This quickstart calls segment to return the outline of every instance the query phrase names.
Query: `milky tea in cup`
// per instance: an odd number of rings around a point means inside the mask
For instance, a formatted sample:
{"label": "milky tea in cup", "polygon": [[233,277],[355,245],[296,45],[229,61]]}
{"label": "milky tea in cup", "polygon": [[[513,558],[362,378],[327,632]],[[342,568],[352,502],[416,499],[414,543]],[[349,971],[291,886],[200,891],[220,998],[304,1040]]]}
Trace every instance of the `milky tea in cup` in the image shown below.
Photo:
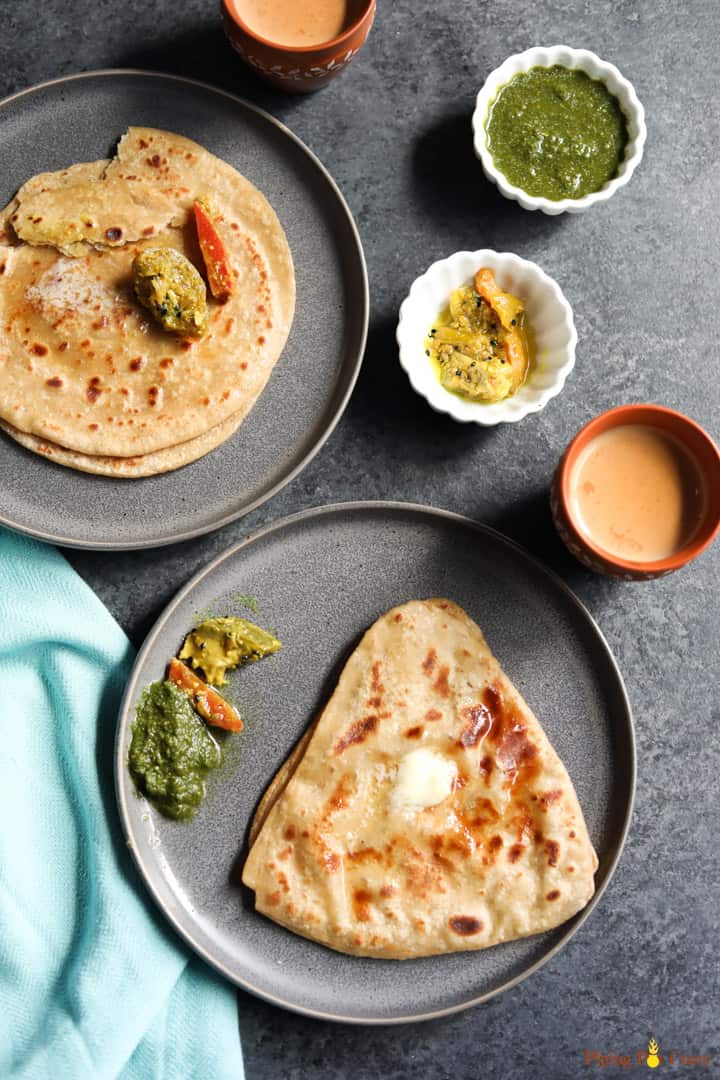
{"label": "milky tea in cup", "polygon": [[635,562],[655,562],[672,557],[692,540],[704,516],[705,496],[703,479],[695,462],[683,445],[669,433],[652,425],[624,424],[607,429],[590,440],[579,454],[570,478],[570,512],[576,525],[592,544],[614,557]]}

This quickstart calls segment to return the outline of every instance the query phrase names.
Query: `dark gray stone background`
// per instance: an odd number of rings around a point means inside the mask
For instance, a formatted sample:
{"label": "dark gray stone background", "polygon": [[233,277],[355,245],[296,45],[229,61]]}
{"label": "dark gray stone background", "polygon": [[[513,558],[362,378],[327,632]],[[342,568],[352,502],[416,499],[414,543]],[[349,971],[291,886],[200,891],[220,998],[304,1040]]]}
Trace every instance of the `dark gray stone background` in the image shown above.
{"label": "dark gray stone background", "polygon": [[[8,93],[53,76],[108,66],[148,67],[196,76],[241,94],[285,121],[316,152],[338,181],[358,222],[368,262],[372,300],[370,339],[359,384],[338,430],[304,473],[263,509],[209,537],[148,553],[66,553],[138,645],[178,587],[211,557],[262,523],[308,506],[355,498],[390,498],[436,504],[488,522],[524,544],[560,573],[593,612],[616,654],[634,707],[639,751],[638,793],[631,835],[620,866],[599,908],[565,951],[527,982],[484,1007],[425,1025],[381,1029],[341,1027],[289,1015],[241,993],[240,1024],[249,1080],[448,1078],[572,1078],[601,1070],[584,1066],[584,1050],[631,1053],[655,1034],[663,1049],[714,1055],[711,1071],[720,1076],[717,1011],[718,864],[716,787],[720,764],[716,665],[720,544],[690,567],[660,582],[622,585],[593,576],[572,560],[553,532],[547,502],[549,479],[563,447],[581,425],[603,409],[626,402],[653,401],[680,408],[717,435],[720,397],[716,351],[720,333],[717,277],[719,108],[717,47],[720,19],[717,1],[625,0],[484,3],[479,0],[383,0],[367,46],[342,77],[313,97],[289,98],[257,84],[225,43],[214,0],[98,0],[4,0],[0,61],[0,91]],[[579,337],[576,366],[563,393],[538,416],[485,431],[436,415],[413,393],[396,359],[396,311],[412,280],[434,260],[460,249],[488,246],[534,259],[560,282],[574,310]],[[470,120],[475,94],[489,71],[526,46],[561,43],[591,49],[616,64],[633,82],[647,112],[649,136],[644,161],[628,188],[588,214],[550,219],[507,202],[485,181],[471,149]],[[700,1069],[660,1070],[694,1076]]]}

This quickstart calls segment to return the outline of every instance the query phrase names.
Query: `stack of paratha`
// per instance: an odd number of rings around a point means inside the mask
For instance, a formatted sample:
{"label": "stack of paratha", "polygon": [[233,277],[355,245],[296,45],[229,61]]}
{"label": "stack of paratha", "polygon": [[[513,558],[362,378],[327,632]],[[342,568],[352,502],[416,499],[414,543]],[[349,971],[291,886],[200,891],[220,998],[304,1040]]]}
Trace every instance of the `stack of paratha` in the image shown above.
{"label": "stack of paratha", "polygon": [[484,947],[554,928],[582,909],[592,897],[597,860],[570,777],[530,709],[501,669],[478,627],[460,607],[443,599],[410,602],[388,612],[371,627],[347,663],[328,705],[277,775],[260,804],[251,831],[251,847],[242,880],[256,892],[256,909],[293,931],[344,953],[381,958],[408,958]]}
{"label": "stack of paratha", "polygon": [[[73,468],[106,475],[136,477],[166,471],[193,461],[226,440],[244,419],[261,393],[285,344],[293,317],[295,293],[292,259],[284,231],[266,198],[232,167],[185,137],[153,129],[130,128],[119,144],[116,157],[34,177],[24,185],[0,216],[0,426],[21,444]],[[200,338],[183,338],[163,331],[132,294],[132,259],[147,246],[177,248],[203,273],[191,208],[196,198],[209,200],[236,280],[233,293],[224,305],[209,299],[209,331]]]}

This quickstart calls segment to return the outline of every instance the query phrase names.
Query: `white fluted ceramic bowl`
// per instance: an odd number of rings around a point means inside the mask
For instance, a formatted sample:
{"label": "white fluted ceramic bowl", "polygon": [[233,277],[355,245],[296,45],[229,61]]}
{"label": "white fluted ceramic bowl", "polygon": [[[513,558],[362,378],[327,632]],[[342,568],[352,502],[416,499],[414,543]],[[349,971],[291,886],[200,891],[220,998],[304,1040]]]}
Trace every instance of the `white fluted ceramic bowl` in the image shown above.
{"label": "white fluted ceramic bowl", "polygon": [[[526,210],[538,210],[552,216],[565,212],[578,213],[598,203],[607,201],[617,190],[627,184],[642,158],[647,134],[643,108],[632,85],[615,66],[604,61],[588,50],[578,50],[559,45],[533,48],[512,56],[490,74],[478,95],[472,119],[475,153],[480,160],[485,174],[499,189],[504,196],[517,202]],[[495,165],[487,144],[486,124],[490,107],[501,87],[508,83],[515,75],[529,71],[532,67],[551,67],[556,65],[585,72],[591,78],[603,82],[618,101],[627,121],[628,139],[624,157],[615,176],[597,191],[577,199],[551,200],[531,195],[511,184]]]}
{"label": "white fluted ceramic bowl", "polygon": [[[400,360],[414,389],[425,398],[435,410],[449,414],[456,420],[490,426],[505,422],[516,422],[543,409],[549,400],[560,393],[574,364],[577,338],[571,309],[558,284],[537,265],[514,254],[483,249],[475,252],[459,252],[434,264],[413,283],[408,296],[400,307],[397,337]],[[434,319],[448,306],[450,293],[462,285],[471,283],[476,271],[485,267],[492,269],[501,288],[523,299],[536,344],[536,361],[525,384],[512,396],[498,403],[484,404],[470,401],[449,392],[441,385],[425,352],[424,343]]]}

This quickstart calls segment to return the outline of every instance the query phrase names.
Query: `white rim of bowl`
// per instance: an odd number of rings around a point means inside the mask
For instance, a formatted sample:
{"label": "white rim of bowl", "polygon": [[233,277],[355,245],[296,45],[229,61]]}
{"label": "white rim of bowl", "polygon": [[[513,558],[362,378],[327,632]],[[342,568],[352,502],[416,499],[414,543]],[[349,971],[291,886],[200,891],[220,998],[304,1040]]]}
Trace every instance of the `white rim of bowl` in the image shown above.
{"label": "white rim of bowl", "polygon": [[[578,338],[572,309],[559,284],[536,263],[509,252],[498,252],[493,249],[481,249],[477,251],[459,251],[430,265],[427,270],[414,281],[407,296],[400,306],[396,337],[399,348],[399,360],[415,392],[425,399],[435,412],[447,414],[460,423],[475,423],[485,427],[517,422],[529,415],[540,412],[550,400],[560,394],[575,363],[575,352]],[[544,388],[534,400],[521,404],[516,394],[500,402],[486,404],[467,401],[452,394],[437,382],[438,395],[436,400],[431,399],[423,382],[417,361],[418,351],[423,355],[422,342],[409,341],[405,332],[409,310],[427,278],[435,276],[444,268],[462,260],[471,262],[477,267],[481,267],[489,255],[492,261],[500,261],[518,271],[530,270],[554,298],[563,313],[557,324],[567,329],[567,360],[554,371],[552,384]]]}
{"label": "white rim of bowl", "polygon": [[[486,176],[495,183],[504,196],[518,202],[524,209],[541,211],[552,216],[565,212],[580,212],[599,202],[607,201],[617,190],[627,184],[642,158],[647,135],[644,109],[632,85],[613,64],[608,63],[589,50],[578,50],[562,45],[535,47],[511,56],[490,74],[478,94],[472,120],[475,153],[480,160]],[[536,67],[550,67],[555,65],[574,70],[581,70],[594,79],[603,82],[618,101],[627,121],[628,137],[624,158],[616,175],[599,190],[577,199],[550,200],[539,196],[533,196],[508,181],[495,165],[487,145],[486,123],[489,109],[499,90],[515,76]]]}

